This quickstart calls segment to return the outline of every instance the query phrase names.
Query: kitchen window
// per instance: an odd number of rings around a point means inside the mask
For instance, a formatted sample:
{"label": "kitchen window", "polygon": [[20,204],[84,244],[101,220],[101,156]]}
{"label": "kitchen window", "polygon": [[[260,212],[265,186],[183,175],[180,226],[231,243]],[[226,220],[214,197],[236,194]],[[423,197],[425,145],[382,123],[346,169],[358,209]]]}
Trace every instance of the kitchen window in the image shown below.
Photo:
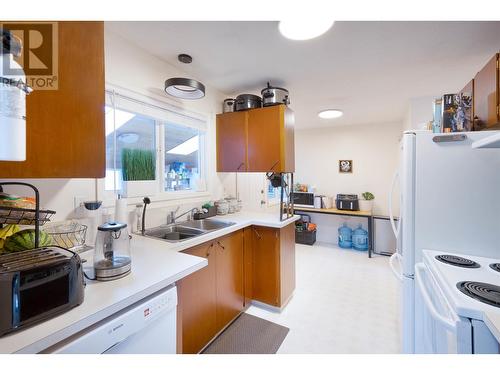
{"label": "kitchen window", "polygon": [[[177,191],[186,194],[205,191],[205,150],[206,120],[199,115],[194,115],[180,108],[150,98],[124,95],[111,90],[106,92],[106,176],[103,190],[123,194],[128,197],[156,196],[160,200],[173,198]],[[135,180],[140,182],[133,187]],[[147,187],[150,190],[139,190]],[[106,197],[111,198],[109,192]]]}

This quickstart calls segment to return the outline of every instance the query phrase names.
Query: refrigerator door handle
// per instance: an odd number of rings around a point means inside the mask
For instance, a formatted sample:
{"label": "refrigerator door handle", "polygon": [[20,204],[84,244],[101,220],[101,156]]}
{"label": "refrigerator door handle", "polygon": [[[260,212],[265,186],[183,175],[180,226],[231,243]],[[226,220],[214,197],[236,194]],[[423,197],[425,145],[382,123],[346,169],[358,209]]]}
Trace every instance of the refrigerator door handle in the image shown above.
{"label": "refrigerator door handle", "polygon": [[423,279],[425,270],[425,266],[421,263],[415,265],[415,277],[417,286],[421,293],[422,298],[430,313],[434,319],[444,325],[447,329],[453,333],[456,333],[457,329],[456,323],[451,319],[440,314],[435,307],[430,296],[429,292],[424,284]]}
{"label": "refrigerator door handle", "polygon": [[[403,276],[401,264],[401,256],[399,253],[395,252],[389,259],[389,263],[391,270],[397,279],[402,282],[403,280]],[[399,268],[395,264],[396,260],[399,264]]]}
{"label": "refrigerator door handle", "polygon": [[[398,222],[397,226],[396,226],[393,213],[393,206],[392,201],[397,180],[398,182],[399,180],[399,171],[396,171],[393,177],[391,188],[389,195],[389,217],[392,229],[396,238],[396,240],[399,236],[400,227],[401,223],[401,216],[402,218],[401,212],[400,213],[400,218]],[[401,211],[402,207],[401,201],[402,203],[401,194],[400,196],[400,211]]]}

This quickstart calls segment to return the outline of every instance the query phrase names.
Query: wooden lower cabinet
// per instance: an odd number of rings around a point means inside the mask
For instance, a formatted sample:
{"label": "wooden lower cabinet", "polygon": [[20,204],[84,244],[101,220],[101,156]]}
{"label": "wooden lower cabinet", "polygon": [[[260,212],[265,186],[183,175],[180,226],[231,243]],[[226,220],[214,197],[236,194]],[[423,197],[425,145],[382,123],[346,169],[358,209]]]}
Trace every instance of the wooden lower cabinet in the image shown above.
{"label": "wooden lower cabinet", "polygon": [[215,240],[216,262],[216,281],[217,301],[216,320],[217,330],[221,330],[242,311],[244,305],[243,264],[243,232],[241,230],[231,234]]}
{"label": "wooden lower cabinet", "polygon": [[188,254],[208,258],[208,266],[182,279],[177,283],[178,289],[178,353],[196,354],[233,319],[244,309],[243,282],[243,231],[241,230],[228,235],[184,251]]}
{"label": "wooden lower cabinet", "polygon": [[215,285],[216,281],[216,271],[215,250],[213,242],[209,242],[189,249],[183,252],[188,254],[205,258],[208,260],[208,266],[182,279],[177,283],[178,291],[178,352],[183,353],[198,353],[212,338],[217,333],[216,312],[216,304],[217,302]]}
{"label": "wooden lower cabinet", "polygon": [[252,299],[277,307],[284,307],[292,295],[295,288],[295,226],[293,223],[281,229],[262,227],[253,227],[253,256]]}
{"label": "wooden lower cabinet", "polygon": [[178,293],[177,344],[179,353],[193,354],[199,352],[242,311],[254,300],[278,307],[283,307],[292,296],[295,286],[295,232],[294,223],[280,229],[264,227],[249,227],[186,250],[183,252],[208,259],[208,266],[178,281]]}

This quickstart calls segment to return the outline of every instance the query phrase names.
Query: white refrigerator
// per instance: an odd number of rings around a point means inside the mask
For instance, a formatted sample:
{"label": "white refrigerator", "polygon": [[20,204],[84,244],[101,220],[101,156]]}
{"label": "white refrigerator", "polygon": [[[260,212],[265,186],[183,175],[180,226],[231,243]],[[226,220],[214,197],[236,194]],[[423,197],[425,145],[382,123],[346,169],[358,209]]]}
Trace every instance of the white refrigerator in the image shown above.
{"label": "white refrigerator", "polygon": [[[395,174],[389,199],[389,208],[393,230],[397,239],[397,250],[390,259],[391,268],[401,284],[402,353],[414,353],[415,329],[415,286],[414,282],[415,264],[422,261],[422,250],[426,249],[451,252],[496,258],[500,258],[500,149],[473,148],[471,144],[500,132],[492,131],[440,134],[436,134],[426,131],[409,131],[404,133],[400,145],[401,152],[399,169]],[[400,209],[400,221],[393,221],[392,204],[395,199],[399,199]]]}

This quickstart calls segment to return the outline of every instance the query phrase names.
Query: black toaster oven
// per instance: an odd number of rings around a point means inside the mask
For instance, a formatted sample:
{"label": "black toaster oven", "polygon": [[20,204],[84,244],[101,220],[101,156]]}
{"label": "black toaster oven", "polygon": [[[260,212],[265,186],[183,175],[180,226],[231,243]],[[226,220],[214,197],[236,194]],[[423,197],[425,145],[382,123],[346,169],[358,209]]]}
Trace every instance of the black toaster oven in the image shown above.
{"label": "black toaster oven", "polygon": [[0,255],[0,336],[19,329],[35,324],[65,312],[82,303],[84,298],[84,279],[81,259],[77,254],[63,248],[53,246],[14,253]]}
{"label": "black toaster oven", "polygon": [[359,203],[358,196],[355,194],[337,194],[336,201],[336,208],[340,210],[358,211],[359,209]]}

